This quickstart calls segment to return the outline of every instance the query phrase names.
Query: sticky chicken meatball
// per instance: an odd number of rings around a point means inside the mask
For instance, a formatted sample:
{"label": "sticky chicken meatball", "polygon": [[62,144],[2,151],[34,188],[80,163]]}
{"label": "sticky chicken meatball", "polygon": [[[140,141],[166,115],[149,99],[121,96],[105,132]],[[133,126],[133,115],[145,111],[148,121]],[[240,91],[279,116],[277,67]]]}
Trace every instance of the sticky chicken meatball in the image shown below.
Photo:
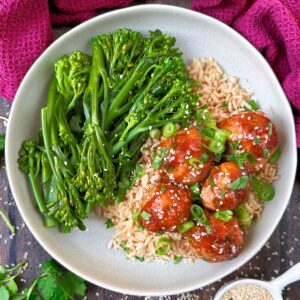
{"label": "sticky chicken meatball", "polygon": [[240,252],[243,246],[244,241],[243,237],[243,233],[240,227],[239,227],[237,218],[233,217],[230,221],[224,222],[212,216],[209,218],[210,232],[207,232],[207,227],[200,225],[199,224],[189,231],[187,232],[186,237],[191,248],[196,256],[209,262],[221,262],[232,258],[237,256]]}
{"label": "sticky chicken meatball", "polygon": [[[229,146],[233,141],[238,151],[242,152],[246,152],[250,154],[252,159],[248,159],[245,164],[250,172],[255,172],[263,168],[267,161],[272,155],[276,149],[279,142],[276,128],[269,118],[263,112],[250,112],[247,112],[236,115],[222,121],[219,125],[220,128],[227,130],[232,133],[231,134],[228,140]],[[233,151],[232,146],[230,151]]]}
{"label": "sticky chicken meatball", "polygon": [[178,131],[176,135],[170,138],[163,140],[159,145],[158,149],[165,149],[165,155],[160,169],[168,175],[169,179],[178,183],[189,186],[197,182],[203,181],[207,176],[213,161],[212,155],[204,146],[209,143],[205,140],[204,140],[197,128],[191,128]]}
{"label": "sticky chicken meatball", "polygon": [[208,178],[204,183],[202,187],[201,193],[201,197],[203,206],[209,209],[214,210],[230,210],[235,209],[237,205],[241,202],[248,196],[249,190],[249,178],[245,170],[241,170],[235,162],[225,162],[212,168],[211,172]]}
{"label": "sticky chicken meatball", "polygon": [[160,183],[151,189],[146,197],[142,202],[139,222],[148,230],[151,231],[175,231],[177,226],[189,218],[192,201],[190,192],[187,190],[176,186],[170,183]]}

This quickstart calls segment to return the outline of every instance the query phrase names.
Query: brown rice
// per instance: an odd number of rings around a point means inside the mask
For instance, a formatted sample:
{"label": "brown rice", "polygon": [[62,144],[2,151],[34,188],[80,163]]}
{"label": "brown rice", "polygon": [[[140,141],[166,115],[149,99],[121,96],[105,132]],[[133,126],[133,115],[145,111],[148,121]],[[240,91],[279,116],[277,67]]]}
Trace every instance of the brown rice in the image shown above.
{"label": "brown rice", "polygon": [[[159,142],[149,138],[146,142],[140,161],[145,170],[145,174],[135,182],[134,186],[127,192],[125,201],[119,204],[114,204],[108,207],[104,212],[105,217],[111,219],[115,226],[115,233],[108,245],[109,248],[122,249],[122,245],[126,245],[127,255],[130,259],[142,258],[146,261],[157,259],[163,262],[174,259],[175,256],[182,256],[184,261],[189,262],[193,262],[196,258],[191,251],[180,233],[171,233],[165,232],[164,236],[172,240],[172,249],[167,256],[158,256],[155,252],[155,245],[157,241],[161,236],[159,233],[155,233],[145,230],[141,231],[135,224],[133,218],[133,213],[140,210],[141,202],[146,193],[158,181],[160,177],[159,173],[153,170],[151,166],[151,152],[153,148]],[[225,74],[218,63],[212,58],[202,58],[200,59],[194,59],[188,67],[188,70],[192,78],[202,83],[196,92],[201,92],[202,96],[199,100],[199,106],[207,103],[213,119],[220,121],[234,114],[241,112],[245,108],[252,109],[247,102],[250,100],[251,93],[242,88],[239,83],[239,79],[235,77],[230,77]],[[253,218],[260,219],[263,208],[262,202],[258,200],[254,193],[250,193],[249,197],[245,203]],[[263,171],[259,176],[269,182],[272,182],[277,179],[277,166],[273,164],[267,164]]]}

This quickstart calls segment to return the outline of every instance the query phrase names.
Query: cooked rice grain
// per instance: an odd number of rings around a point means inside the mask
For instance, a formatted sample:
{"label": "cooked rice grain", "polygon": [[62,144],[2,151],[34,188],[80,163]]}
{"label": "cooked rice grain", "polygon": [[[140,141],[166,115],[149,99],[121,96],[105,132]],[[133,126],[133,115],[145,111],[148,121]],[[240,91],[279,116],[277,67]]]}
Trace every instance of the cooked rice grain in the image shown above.
{"label": "cooked rice grain", "polygon": [[[158,140],[154,141],[149,138],[145,144],[140,162],[146,170],[144,175],[136,181],[132,189],[127,192],[125,201],[119,204],[114,204],[108,207],[104,212],[104,216],[112,220],[115,225],[115,233],[108,246],[122,250],[121,243],[126,243],[127,254],[128,258],[134,260],[138,257],[143,257],[145,261],[149,261],[157,259],[163,262],[172,260],[176,256],[182,256],[184,261],[190,262],[194,262],[196,258],[190,249],[180,233],[164,233],[165,237],[169,238],[173,241],[172,248],[168,255],[162,256],[158,256],[155,252],[155,245],[157,241],[161,236],[160,234],[138,229],[133,220],[133,213],[140,209],[142,200],[148,191],[159,181],[160,177],[159,173],[151,168],[151,155],[154,147],[158,145]],[[212,58],[203,58],[194,60],[188,68],[188,70],[192,78],[203,84],[195,91],[202,94],[199,100],[199,107],[207,103],[212,117],[218,121],[222,120],[240,112],[245,108],[251,108],[247,102],[250,100],[251,93],[247,91],[240,86],[238,78],[227,76],[216,61]],[[263,206],[262,202],[258,200],[255,194],[251,192],[246,202],[246,206],[254,218],[258,219],[261,217]],[[259,177],[271,183],[278,178],[277,173],[277,166],[274,164],[267,164]]]}

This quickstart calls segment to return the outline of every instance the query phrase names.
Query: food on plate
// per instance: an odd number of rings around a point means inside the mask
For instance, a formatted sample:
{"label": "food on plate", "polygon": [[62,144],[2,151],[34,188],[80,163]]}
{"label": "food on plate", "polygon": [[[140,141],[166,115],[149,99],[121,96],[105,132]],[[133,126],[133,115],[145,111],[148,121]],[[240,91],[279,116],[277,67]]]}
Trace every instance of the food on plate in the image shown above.
{"label": "food on plate", "polygon": [[240,202],[247,198],[249,191],[249,177],[247,172],[245,169],[241,169],[235,162],[224,162],[212,168],[209,176],[204,183],[202,187],[200,196],[202,201],[203,206],[208,209],[215,210],[230,210],[235,209]]}
{"label": "food on plate", "polygon": [[278,178],[276,163],[280,155],[279,142],[275,125],[260,109],[257,102],[250,98],[251,94],[242,88],[236,78],[226,76],[213,58],[195,59],[187,68],[179,49],[175,47],[175,39],[158,30],[150,31],[147,37],[130,29],[120,29],[115,32],[97,36],[91,39],[91,56],[77,50],[59,59],[55,64],[49,87],[47,104],[41,111],[42,127],[37,138],[26,141],[22,144],[18,161],[20,169],[28,175],[36,203],[47,227],[58,226],[62,232],[69,232],[75,227],[85,231],[84,220],[94,209],[106,218],[106,227],[116,230],[108,246],[124,250],[129,258],[140,261],[161,260],[171,260],[176,264],[182,261],[194,261],[199,258],[211,262],[220,262],[237,256],[242,249],[248,228],[253,222],[261,217],[264,202],[272,200],[275,194],[272,182]]}
{"label": "food on plate", "polygon": [[163,170],[169,179],[179,184],[188,185],[203,181],[207,176],[213,161],[213,154],[204,146],[208,146],[209,142],[202,136],[200,131],[197,128],[193,127],[191,128],[187,128],[180,130],[174,136],[162,140],[158,146],[156,152],[164,153],[164,157],[161,164],[160,169]]}
{"label": "food on plate", "polygon": [[140,217],[139,219],[142,226],[151,231],[176,231],[177,226],[189,218],[192,204],[192,199],[191,194],[188,189],[183,189],[171,183],[166,183],[162,182],[157,184],[154,188],[149,191],[147,195],[143,200],[141,207]]}
{"label": "food on plate", "polygon": [[208,216],[209,232],[206,226],[200,224],[196,226],[186,233],[186,238],[189,244],[193,250],[196,257],[203,259],[209,262],[219,262],[230,259],[238,255],[240,252],[244,243],[243,232],[238,223],[238,219],[236,217],[232,217],[230,220],[224,221],[217,218],[213,216]]}

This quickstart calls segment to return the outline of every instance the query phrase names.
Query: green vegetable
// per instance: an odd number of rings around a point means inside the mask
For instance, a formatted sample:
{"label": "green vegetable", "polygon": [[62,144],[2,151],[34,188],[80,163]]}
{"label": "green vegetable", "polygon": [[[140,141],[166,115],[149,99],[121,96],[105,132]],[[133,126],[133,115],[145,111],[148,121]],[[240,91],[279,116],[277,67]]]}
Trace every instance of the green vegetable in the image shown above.
{"label": "green vegetable", "polygon": [[230,188],[233,190],[240,190],[244,189],[247,185],[249,181],[249,176],[245,175],[242,176],[238,178],[230,184]]}
{"label": "green vegetable", "polygon": [[272,164],[277,162],[281,155],[281,149],[279,148],[277,148],[272,155],[269,160],[269,163],[273,163]]}
{"label": "green vegetable", "polygon": [[258,137],[256,137],[254,141],[254,143],[255,145],[260,144],[261,139]]}
{"label": "green vegetable", "polygon": [[251,106],[252,110],[256,111],[260,109],[260,107],[258,103],[254,100],[252,100],[252,99],[248,101],[248,104]]}
{"label": "green vegetable", "polygon": [[156,253],[159,255],[167,255],[170,251],[172,248],[172,241],[169,239],[165,237],[160,237],[162,238],[159,238],[156,244]]}
{"label": "green vegetable", "polygon": [[161,136],[161,132],[160,129],[156,128],[152,129],[151,129],[149,133],[149,135],[152,139],[156,139],[160,137]]}
{"label": "green vegetable", "polygon": [[112,221],[111,219],[108,219],[105,221],[106,229],[108,229],[115,226],[115,225]]}
{"label": "green vegetable", "polygon": [[6,299],[17,300],[46,299],[69,300],[75,300],[75,296],[84,296],[86,292],[86,286],[84,280],[71,272],[62,270],[52,259],[42,264],[41,269],[41,275],[33,281],[30,287],[25,289],[22,293],[18,294],[18,287],[14,279],[22,273],[27,260],[24,261],[12,268],[6,268],[2,265],[0,265],[0,299],[2,300]]}
{"label": "green vegetable", "polygon": [[268,157],[270,153],[270,151],[269,150],[265,148],[264,150],[263,148],[263,153],[264,157]]}
{"label": "green vegetable", "polygon": [[182,261],[183,257],[181,256],[179,256],[175,255],[173,259],[173,263],[176,264],[180,263]]}
{"label": "green vegetable", "polygon": [[240,225],[244,228],[246,228],[250,226],[252,222],[252,217],[248,211],[245,204],[244,203],[240,203],[236,208],[234,211],[235,214],[239,221]]}
{"label": "green vegetable", "polygon": [[122,240],[120,243],[121,248],[128,254],[130,251],[129,246],[128,248],[126,244],[128,243],[126,241]]}
{"label": "green vegetable", "polygon": [[228,161],[233,161],[237,163],[239,167],[244,167],[244,165],[249,155],[249,153],[248,152],[244,152],[239,154],[238,153],[234,153],[226,154],[225,156]]}
{"label": "green vegetable", "polygon": [[152,164],[153,169],[158,170],[161,165],[164,159],[167,155],[167,150],[169,150],[165,147],[164,147],[157,149],[157,156],[154,156],[154,158]]}
{"label": "green vegetable", "polygon": [[184,222],[178,226],[178,231],[183,234],[190,230],[194,227],[194,222],[191,220],[189,220]]}
{"label": "green vegetable", "polygon": [[222,220],[222,221],[226,222],[231,220],[233,216],[233,212],[230,210],[223,210],[219,211],[216,211],[214,214],[214,216],[218,219]]}
{"label": "green vegetable", "polygon": [[211,232],[211,231],[208,219],[204,212],[204,210],[199,205],[193,204],[191,208],[191,213],[193,218],[200,224],[204,226],[205,226],[207,233],[210,234]]}
{"label": "green vegetable", "polygon": [[136,260],[141,261],[139,262],[144,262],[144,257],[139,256],[135,256]]}
{"label": "green vegetable", "polygon": [[12,234],[15,234],[16,231],[14,226],[13,226],[11,222],[4,212],[0,209],[0,217],[2,218],[6,225],[8,227]]}
{"label": "green vegetable", "polygon": [[162,129],[162,135],[167,138],[169,138],[177,134],[177,130],[176,125],[171,122],[169,122],[165,124]]}
{"label": "green vegetable", "polygon": [[144,230],[144,228],[140,223],[139,219],[140,215],[140,212],[136,211],[138,212],[134,212],[132,213],[134,222],[138,229],[140,230]]}
{"label": "green vegetable", "polygon": [[234,141],[230,143],[230,145],[233,151],[234,150],[238,150],[239,148],[239,142],[235,141]]}
{"label": "green vegetable", "polygon": [[253,176],[252,178],[251,187],[252,191],[256,193],[261,201],[269,201],[273,199],[275,195],[275,190],[272,185],[263,180],[256,178],[258,177]]}
{"label": "green vegetable", "polygon": [[200,199],[200,187],[199,183],[195,183],[189,187],[190,190],[192,194],[192,196],[194,200],[199,199]]}
{"label": "green vegetable", "polygon": [[267,126],[268,131],[268,135],[271,136],[273,132],[273,127],[272,123],[269,123]]}
{"label": "green vegetable", "polygon": [[[186,124],[194,113],[199,96],[193,92],[196,82],[189,77],[181,52],[175,46],[176,40],[158,30],[152,31],[145,38],[141,33],[125,28],[112,33],[99,35],[91,39],[91,56],[79,51],[63,56],[55,63],[54,72],[49,85],[47,106],[42,109],[41,115],[42,127],[39,139],[24,142],[20,151],[18,163],[21,170],[28,175],[39,212],[45,219],[44,223],[48,226],[57,224],[63,232],[68,232],[75,227],[84,230],[83,220],[87,217],[96,204],[105,207],[112,201],[122,202],[127,191],[142,173],[137,164],[141,154],[141,148],[149,135],[158,136],[158,130],[171,123],[173,128],[167,130],[169,135],[174,133],[175,123]],[[155,169],[159,169],[165,154],[158,152],[152,163]]]}
{"label": "green vegetable", "polygon": [[204,123],[209,121],[210,119],[210,113],[207,108],[208,108],[208,105],[207,104],[203,106],[198,109],[195,114],[196,121],[199,123]]}
{"label": "green vegetable", "polygon": [[151,216],[152,215],[146,212],[147,211],[142,211],[140,215],[145,221],[146,221],[150,220]]}

